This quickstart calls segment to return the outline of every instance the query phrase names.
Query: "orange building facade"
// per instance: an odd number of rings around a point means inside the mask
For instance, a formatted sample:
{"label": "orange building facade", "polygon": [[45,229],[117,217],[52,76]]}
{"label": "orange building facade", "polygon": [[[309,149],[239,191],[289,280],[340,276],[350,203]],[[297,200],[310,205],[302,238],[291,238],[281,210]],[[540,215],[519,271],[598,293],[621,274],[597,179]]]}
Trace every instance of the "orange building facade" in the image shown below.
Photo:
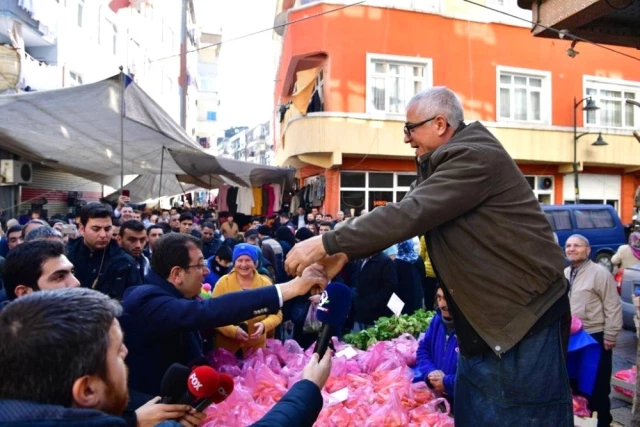
{"label": "orange building facade", "polygon": [[[302,184],[324,175],[326,185],[322,211],[334,215],[339,210],[357,214],[362,210],[402,199],[415,175],[413,152],[403,141],[404,106],[415,93],[430,86],[447,86],[458,94],[463,104],[466,122],[481,120],[503,144],[527,178],[541,203],[554,204],[575,202],[573,175],[574,153],[574,102],[589,97],[601,108],[594,112],[582,112],[585,101],[577,107],[577,138],[576,161],[580,175],[580,202],[612,204],[625,223],[634,215],[634,196],[640,181],[640,145],[631,133],[640,127],[640,109],[624,101],[628,99],[640,100],[640,69],[636,61],[595,46],[578,44],[579,56],[567,56],[570,41],[532,38],[529,26],[497,20],[468,5],[463,10],[445,1],[426,1],[423,10],[385,6],[381,0],[326,13],[345,4],[340,2],[286,2],[277,19],[295,22],[284,29],[274,97],[274,130],[277,164],[296,166]],[[599,134],[609,145],[592,146]],[[634,49],[615,48],[635,56]]]}

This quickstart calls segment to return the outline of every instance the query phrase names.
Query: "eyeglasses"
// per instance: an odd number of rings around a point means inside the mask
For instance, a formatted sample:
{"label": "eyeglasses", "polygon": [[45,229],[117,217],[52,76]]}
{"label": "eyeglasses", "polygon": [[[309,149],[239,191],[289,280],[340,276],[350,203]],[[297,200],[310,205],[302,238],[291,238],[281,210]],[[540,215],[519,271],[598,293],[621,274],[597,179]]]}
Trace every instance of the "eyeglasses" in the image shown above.
{"label": "eyeglasses", "polygon": [[[404,134],[409,138],[411,138],[411,134],[413,130],[414,129],[427,123],[437,118],[439,116],[437,115],[433,117],[419,122],[414,123],[406,122],[404,128]],[[448,122],[446,124],[448,128],[450,125]]]}

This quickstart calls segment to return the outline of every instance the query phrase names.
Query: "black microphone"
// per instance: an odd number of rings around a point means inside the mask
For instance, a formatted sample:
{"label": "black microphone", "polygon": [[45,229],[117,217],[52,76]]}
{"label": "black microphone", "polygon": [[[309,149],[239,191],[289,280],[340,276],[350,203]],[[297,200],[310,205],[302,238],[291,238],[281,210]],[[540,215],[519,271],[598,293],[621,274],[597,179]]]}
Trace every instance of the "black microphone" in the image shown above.
{"label": "black microphone", "polygon": [[314,349],[314,353],[318,353],[321,359],[323,357],[335,332],[344,325],[350,310],[351,304],[352,294],[350,289],[342,283],[332,282],[326,288],[323,292],[317,308],[317,319],[323,323],[323,325]]}
{"label": "black microphone", "polygon": [[160,393],[162,397],[161,401],[158,403],[168,404],[175,403],[183,395],[187,388],[186,384],[191,371],[188,367],[174,362],[164,374],[161,384]]}

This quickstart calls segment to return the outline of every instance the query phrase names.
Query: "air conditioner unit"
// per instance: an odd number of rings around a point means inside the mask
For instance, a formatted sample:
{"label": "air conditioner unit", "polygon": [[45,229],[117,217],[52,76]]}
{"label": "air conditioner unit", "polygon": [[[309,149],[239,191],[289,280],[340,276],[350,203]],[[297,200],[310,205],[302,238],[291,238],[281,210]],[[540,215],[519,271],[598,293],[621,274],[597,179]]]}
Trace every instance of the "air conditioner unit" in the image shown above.
{"label": "air conditioner unit", "polygon": [[551,190],[553,187],[554,181],[553,176],[539,176],[538,179],[538,189],[541,190]]}
{"label": "air conditioner unit", "polygon": [[28,184],[32,183],[33,172],[31,163],[13,160],[0,160],[0,185]]}

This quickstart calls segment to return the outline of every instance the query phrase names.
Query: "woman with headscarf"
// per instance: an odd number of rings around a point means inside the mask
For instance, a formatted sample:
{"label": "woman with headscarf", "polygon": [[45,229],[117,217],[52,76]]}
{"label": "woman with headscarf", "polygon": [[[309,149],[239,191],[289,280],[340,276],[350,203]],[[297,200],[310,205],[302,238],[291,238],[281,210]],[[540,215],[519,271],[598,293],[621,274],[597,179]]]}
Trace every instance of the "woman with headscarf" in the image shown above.
{"label": "woman with headscarf", "polygon": [[616,253],[611,260],[613,264],[618,266],[622,270],[640,263],[640,232],[633,232],[629,237],[628,245],[621,245]]}
{"label": "woman with headscarf", "polygon": [[422,288],[422,277],[424,269],[422,265],[422,260],[415,250],[413,239],[409,239],[397,244],[397,255],[393,261],[398,279],[398,286],[397,295],[405,304],[402,311],[403,314],[412,314],[422,306],[424,296]]}
{"label": "woman with headscarf", "polygon": [[[240,350],[244,353],[249,348],[265,348],[267,333],[275,329],[282,321],[282,313],[280,310],[277,314],[267,315],[260,315],[246,321],[239,325],[232,325],[216,328],[216,347],[226,349],[234,353]],[[247,243],[236,244],[233,252],[232,271],[219,280],[213,292],[213,298],[228,293],[249,290],[272,285],[269,279],[261,275],[257,270],[258,258],[258,251],[256,247]]]}

